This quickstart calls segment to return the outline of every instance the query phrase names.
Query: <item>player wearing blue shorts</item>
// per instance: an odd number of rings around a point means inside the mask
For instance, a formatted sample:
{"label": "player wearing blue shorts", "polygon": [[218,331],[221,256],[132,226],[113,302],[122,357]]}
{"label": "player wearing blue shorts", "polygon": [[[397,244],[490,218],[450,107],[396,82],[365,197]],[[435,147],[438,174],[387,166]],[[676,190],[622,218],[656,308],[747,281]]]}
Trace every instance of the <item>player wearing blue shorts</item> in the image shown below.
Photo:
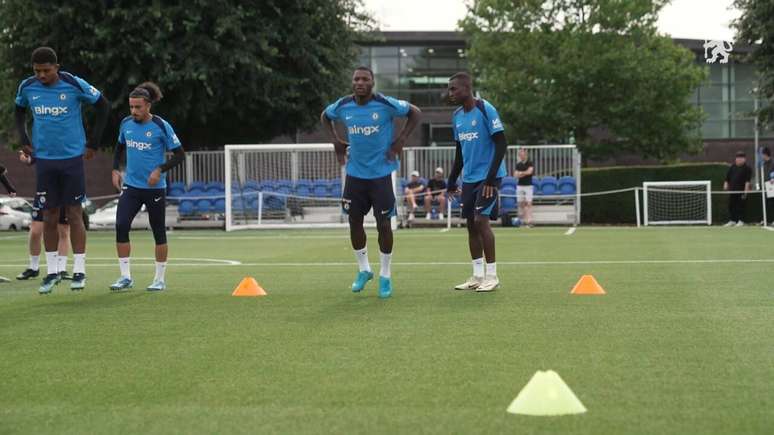
{"label": "player wearing blue shorts", "polygon": [[[469,248],[473,265],[473,276],[464,283],[454,287],[459,290],[491,291],[499,287],[495,258],[495,239],[489,222],[498,218],[498,191],[502,177],[507,174],[503,160],[507,147],[502,122],[496,109],[487,101],[473,97],[472,78],[466,73],[458,73],[450,78],[448,85],[449,97],[456,104],[462,105],[453,113],[452,126],[456,143],[456,152],[455,161],[448,180],[448,190],[450,194],[458,193],[457,178],[462,172],[462,215],[467,221]],[[485,266],[482,254],[486,259]]]}
{"label": "player wearing blue shorts", "polygon": [[[130,257],[131,249],[129,234],[132,222],[143,205],[145,206],[155,241],[156,272],[153,281],[146,289],[150,291],[161,291],[165,289],[165,274],[168,252],[165,223],[166,195],[166,172],[183,162],[184,152],[179,140],[171,125],[160,117],[151,113],[151,106],[162,98],[162,94],[158,86],[151,82],[145,82],[136,87],[129,95],[130,116],[126,117],[120,125],[112,175],[112,183],[121,193],[118,204],[116,222],[116,245],[121,275],[110,287],[113,292],[133,287],[130,269]],[[124,154],[126,163],[123,177],[120,169]],[[165,156],[168,151],[173,152],[173,156],[167,161]]]}
{"label": "player wearing blue shorts", "polygon": [[[368,259],[363,219],[372,207],[377,224],[380,260],[379,298],[389,298],[392,292],[390,265],[393,245],[391,219],[395,214],[395,198],[392,185],[391,174],[399,167],[398,158],[408,137],[419,122],[421,110],[405,101],[373,93],[374,81],[373,73],[369,68],[361,66],[355,69],[352,79],[353,94],[341,98],[327,107],[321,115],[321,123],[327,127],[332,137],[337,158],[342,165],[346,164],[346,177],[342,201],[343,211],[348,214],[351,241],[359,267],[359,271],[351,287],[353,292],[360,292],[373,276]],[[395,139],[393,133],[393,119],[397,117],[408,117],[405,126]],[[335,126],[336,121],[344,126],[347,132],[347,141],[340,139]]]}
{"label": "player wearing blue shorts", "polygon": [[[60,280],[57,263],[58,234],[57,229],[61,207],[65,207],[70,227],[70,234],[74,255],[74,261],[71,290],[83,290],[86,281],[85,266],[86,232],[83,220],[81,203],[85,193],[85,181],[83,159],[91,159],[95,153],[109,114],[109,104],[99,91],[81,78],[60,70],[56,54],[50,47],[40,47],[32,52],[32,64],[34,75],[21,82],[16,97],[16,127],[21,139],[24,154],[36,160],[36,198],[43,212],[44,228],[43,235],[48,273],[39,289],[39,293],[47,295]],[[81,109],[84,102],[95,106],[97,113],[96,123],[87,141]],[[26,114],[29,109],[33,117],[31,141],[26,129]]]}

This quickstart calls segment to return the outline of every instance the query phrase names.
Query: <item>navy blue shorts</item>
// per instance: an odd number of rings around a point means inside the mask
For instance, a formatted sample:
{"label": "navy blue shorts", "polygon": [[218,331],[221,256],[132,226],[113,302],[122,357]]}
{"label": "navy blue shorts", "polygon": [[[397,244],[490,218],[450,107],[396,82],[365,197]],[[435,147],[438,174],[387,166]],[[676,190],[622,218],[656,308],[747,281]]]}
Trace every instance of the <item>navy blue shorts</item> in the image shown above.
{"label": "navy blue shorts", "polygon": [[391,176],[387,176],[374,179],[364,179],[346,175],[344,190],[342,200],[342,208],[345,213],[354,218],[363,218],[369,211],[373,206],[375,219],[381,221],[395,216],[395,199]]}
{"label": "navy blue shorts", "polygon": [[[40,208],[39,203],[37,196],[33,202],[33,209],[31,213],[31,217],[33,221],[38,222],[43,222],[43,214]],[[60,207],[59,218],[58,224],[68,225],[67,215],[65,207]]]}
{"label": "navy blue shorts", "polygon": [[36,197],[41,210],[71,205],[80,205],[85,195],[85,178],[83,160],[82,156],[61,160],[41,159],[36,159],[36,182]]}
{"label": "navy blue shorts", "polygon": [[129,232],[132,222],[144,204],[148,215],[150,225],[157,245],[166,244],[165,210],[166,208],[166,196],[165,189],[141,189],[124,185],[118,203],[116,219],[116,241],[119,243],[125,243],[129,242]]}
{"label": "navy blue shorts", "polygon": [[497,220],[499,213],[499,205],[498,194],[502,179],[498,178],[495,182],[495,192],[489,199],[482,196],[484,181],[473,183],[463,183],[461,203],[462,203],[462,218],[471,219],[478,215],[487,216],[492,220]]}

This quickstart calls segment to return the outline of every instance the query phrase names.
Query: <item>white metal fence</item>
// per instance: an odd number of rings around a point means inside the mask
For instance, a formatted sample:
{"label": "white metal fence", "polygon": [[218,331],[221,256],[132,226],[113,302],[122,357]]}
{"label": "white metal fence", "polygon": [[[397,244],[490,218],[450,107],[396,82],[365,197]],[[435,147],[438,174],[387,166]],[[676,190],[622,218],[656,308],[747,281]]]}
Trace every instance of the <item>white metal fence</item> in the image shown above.
{"label": "white metal fence", "polygon": [[[528,149],[529,158],[535,164],[535,176],[541,178],[545,176],[551,176],[555,177],[570,176],[575,178],[578,192],[580,189],[580,154],[574,145],[520,146],[508,146],[505,158],[507,172],[511,175],[518,159],[517,154],[520,148]],[[188,185],[195,181],[211,182],[209,181],[225,182],[224,167],[224,151],[199,151],[187,152],[185,163],[171,170],[168,175],[168,180],[182,182]],[[401,159],[400,177],[407,178],[412,171],[417,170],[424,177],[431,177],[436,167],[442,167],[447,175],[453,164],[455,153],[455,147],[413,147],[404,149]]]}

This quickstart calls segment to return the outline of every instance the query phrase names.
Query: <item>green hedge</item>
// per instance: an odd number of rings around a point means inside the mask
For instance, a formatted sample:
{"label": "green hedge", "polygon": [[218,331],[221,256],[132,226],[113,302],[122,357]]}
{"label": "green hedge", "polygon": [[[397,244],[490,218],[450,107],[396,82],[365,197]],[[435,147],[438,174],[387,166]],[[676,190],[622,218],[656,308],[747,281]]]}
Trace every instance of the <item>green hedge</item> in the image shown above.
{"label": "green hedge", "polygon": [[[710,163],[706,164],[687,164],[664,166],[644,166],[601,168],[586,168],[582,169],[581,188],[583,193],[589,193],[636,187],[641,187],[644,181],[711,180],[713,191],[721,191],[728,165],[720,163]],[[582,198],[582,224],[636,224],[634,196],[633,191],[615,194],[586,197]],[[727,195],[723,194],[712,195],[712,203],[713,224],[720,224],[728,222]],[[758,194],[748,195],[745,222],[758,222],[762,220],[761,200]],[[768,216],[771,221],[774,216]]]}

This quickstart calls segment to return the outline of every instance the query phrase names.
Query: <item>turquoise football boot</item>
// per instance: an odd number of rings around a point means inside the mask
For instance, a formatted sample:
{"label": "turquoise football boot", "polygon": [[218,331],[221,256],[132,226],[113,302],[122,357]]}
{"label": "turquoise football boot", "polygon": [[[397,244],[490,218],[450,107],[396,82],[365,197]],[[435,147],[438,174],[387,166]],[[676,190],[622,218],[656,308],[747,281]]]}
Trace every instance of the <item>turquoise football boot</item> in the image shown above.
{"label": "turquoise football boot", "polygon": [[368,281],[372,280],[374,276],[373,272],[367,271],[360,271],[357,275],[354,282],[353,282],[351,287],[353,292],[357,293],[363,290]]}
{"label": "turquoise football boot", "polygon": [[390,297],[392,292],[391,278],[381,277],[380,275],[379,282],[379,298],[385,299]]}

